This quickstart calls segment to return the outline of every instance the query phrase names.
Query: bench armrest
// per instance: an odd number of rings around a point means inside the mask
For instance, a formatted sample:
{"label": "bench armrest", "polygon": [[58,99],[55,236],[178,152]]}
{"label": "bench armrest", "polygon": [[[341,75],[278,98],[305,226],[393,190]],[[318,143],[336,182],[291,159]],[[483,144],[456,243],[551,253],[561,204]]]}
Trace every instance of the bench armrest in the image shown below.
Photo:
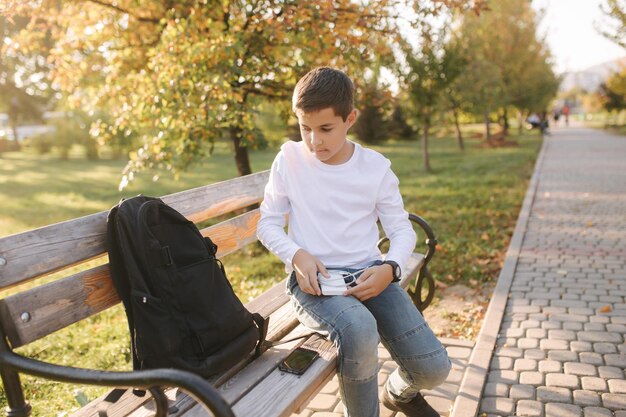
{"label": "bench armrest", "polygon": [[212,385],[198,375],[183,370],[171,369],[159,369],[128,372],[117,372],[94,370],[63,366],[47,363],[18,355],[10,351],[1,351],[0,356],[0,365],[13,371],[70,383],[84,383],[92,385],[148,389],[152,393],[157,404],[157,415],[167,415],[167,401],[159,386],[179,387],[192,395],[214,413],[215,417],[235,417],[229,405]]}
{"label": "bench armrest", "polygon": [[[420,266],[415,280],[414,289],[411,289],[411,284],[407,289],[415,305],[420,311],[424,311],[431,302],[434,296],[435,288],[434,280],[427,267],[428,264],[436,252],[437,240],[429,224],[421,217],[413,213],[409,213],[409,220],[418,225],[422,229],[426,236],[425,243],[427,247],[423,260]],[[381,246],[390,240],[386,237],[382,237],[377,244],[380,249]],[[424,281],[426,281],[428,288],[425,298],[422,294],[424,287]]]}

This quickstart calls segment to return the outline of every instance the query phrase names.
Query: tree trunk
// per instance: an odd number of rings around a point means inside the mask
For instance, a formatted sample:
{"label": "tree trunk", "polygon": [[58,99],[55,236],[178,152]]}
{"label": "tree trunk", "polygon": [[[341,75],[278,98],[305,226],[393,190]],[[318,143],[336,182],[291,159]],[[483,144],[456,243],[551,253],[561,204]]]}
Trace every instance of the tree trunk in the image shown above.
{"label": "tree trunk", "polygon": [[429,122],[424,123],[423,134],[423,165],[425,172],[431,172],[431,167],[429,162],[428,141]]}
{"label": "tree trunk", "polygon": [[489,113],[486,109],[484,112],[485,133],[485,137],[488,144],[491,144],[491,139],[490,124]]}
{"label": "tree trunk", "polygon": [[524,115],[522,111],[520,110],[518,110],[518,132],[520,136],[523,132],[524,119]]}
{"label": "tree trunk", "polygon": [[242,176],[247,175],[252,173],[249,160],[248,151],[247,147],[241,145],[241,129],[235,127],[231,127],[230,130],[231,139],[233,143],[233,148],[235,157],[235,161],[239,175]]}
{"label": "tree trunk", "polygon": [[458,113],[456,109],[454,109],[453,112],[454,121],[457,134],[457,139],[460,150],[464,151],[464,141],[459,122],[458,117]]}
{"label": "tree trunk", "polygon": [[503,111],[503,139],[508,133],[509,128],[508,115],[508,111],[506,107],[505,107]]}

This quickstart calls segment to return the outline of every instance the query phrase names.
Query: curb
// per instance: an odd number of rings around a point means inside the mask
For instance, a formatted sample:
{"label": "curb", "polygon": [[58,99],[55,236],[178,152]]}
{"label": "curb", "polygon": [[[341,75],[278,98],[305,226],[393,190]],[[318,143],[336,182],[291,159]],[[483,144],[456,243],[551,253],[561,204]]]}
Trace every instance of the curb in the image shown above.
{"label": "curb", "polygon": [[486,380],[487,374],[506,307],[508,297],[531,212],[539,182],[539,173],[543,166],[547,147],[549,146],[549,140],[544,136],[541,149],[535,165],[534,169],[505,258],[505,262],[501,271],[474,347],[459,389],[459,393],[454,403],[450,417],[476,417],[479,411],[480,400]]}

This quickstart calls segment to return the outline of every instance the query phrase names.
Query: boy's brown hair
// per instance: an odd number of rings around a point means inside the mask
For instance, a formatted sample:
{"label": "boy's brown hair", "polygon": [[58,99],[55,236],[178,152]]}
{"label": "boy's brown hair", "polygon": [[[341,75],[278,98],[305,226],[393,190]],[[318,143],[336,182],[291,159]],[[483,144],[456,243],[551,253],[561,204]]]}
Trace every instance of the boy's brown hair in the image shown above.
{"label": "boy's brown hair", "polygon": [[340,116],[345,121],[353,109],[354,90],[354,86],[350,78],[343,71],[328,67],[320,67],[312,70],[302,77],[298,82],[294,90],[292,101],[292,108],[294,112],[300,110],[306,113],[315,112],[327,108],[332,108],[337,116]]}

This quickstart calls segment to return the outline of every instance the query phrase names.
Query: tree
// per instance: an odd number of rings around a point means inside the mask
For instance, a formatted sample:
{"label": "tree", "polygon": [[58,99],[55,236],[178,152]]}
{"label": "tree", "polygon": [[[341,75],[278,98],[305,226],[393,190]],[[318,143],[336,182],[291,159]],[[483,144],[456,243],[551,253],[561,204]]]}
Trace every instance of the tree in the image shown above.
{"label": "tree", "polygon": [[355,77],[375,53],[384,53],[387,47],[382,36],[393,29],[388,22],[387,2],[376,2],[366,8],[344,0],[332,3],[302,2],[284,0],[222,1],[210,4],[206,1],[147,1],[140,4],[131,0],[114,1],[62,1],[59,11],[45,3],[32,11],[34,17],[29,25],[32,30],[35,21],[46,21],[56,42],[52,59],[55,65],[54,80],[73,99],[75,106],[90,110],[111,109],[114,123],[107,125],[106,133],[114,135],[119,131],[137,131],[143,140],[142,149],[132,155],[124,173],[130,178],[138,170],[151,166],[164,167],[176,172],[210,151],[210,144],[224,135],[231,140],[238,170],[241,176],[251,172],[247,150],[256,144],[254,118],[256,109],[262,100],[287,100],[298,77],[313,65],[328,64],[350,69]]}
{"label": "tree", "polygon": [[619,114],[621,111],[626,109],[626,67],[622,67],[621,71],[616,72],[609,77],[605,82],[600,85],[599,92],[601,99],[602,105],[607,112]]}
{"label": "tree", "polygon": [[497,112],[502,116],[504,133],[508,128],[508,108],[534,108],[548,102],[554,95],[558,82],[548,62],[550,57],[544,40],[537,38],[537,17],[530,5],[530,1],[503,0],[490,3],[490,10],[486,11],[478,16],[466,15],[461,16],[457,37],[461,40],[468,66],[462,77],[464,96],[476,103],[475,113],[482,113],[486,127],[486,138],[489,143],[491,137],[489,125],[491,112]]}
{"label": "tree", "polygon": [[384,85],[380,84],[380,79],[378,71],[374,71],[372,76],[362,84],[356,106],[359,111],[359,116],[356,123],[353,128],[354,132],[360,140],[366,143],[375,143],[383,141],[387,139],[389,134],[388,123],[386,119],[387,108],[390,105],[391,95]]}
{"label": "tree", "polygon": [[10,19],[0,14],[0,105],[6,109],[15,142],[19,145],[19,137],[17,131],[18,124],[23,120],[40,121],[42,117],[44,105],[50,100],[52,94],[50,86],[47,82],[46,75],[49,69],[46,59],[46,46],[49,47],[48,38],[45,31],[39,35],[43,53],[33,56],[12,41],[13,37],[25,28],[29,21],[27,17],[20,16]]}
{"label": "tree", "polygon": [[[148,0],[140,2],[133,0],[50,0],[24,4],[12,2],[16,12],[33,16],[25,32],[32,38],[38,25],[47,24],[55,45],[51,57],[56,69],[52,75],[55,83],[69,95],[75,106],[90,110],[110,110],[113,122],[100,133],[136,132],[144,145],[133,155],[124,172],[128,178],[144,167],[160,167],[176,172],[209,153],[215,140],[226,137],[231,141],[238,170],[241,175],[249,173],[248,149],[258,142],[254,127],[255,112],[262,101],[288,101],[296,80],[314,65],[331,65],[345,69],[358,81],[376,55],[390,55],[390,46],[399,32],[396,22],[399,6],[419,8],[417,1],[379,0],[365,3],[348,0],[306,2],[291,0],[183,0]],[[479,9],[482,1],[448,0],[435,2],[437,8],[470,6]]]}
{"label": "tree", "polygon": [[432,25],[425,22],[422,26],[419,39],[419,46],[416,51],[409,43],[404,43],[403,47],[404,55],[407,65],[406,71],[401,74],[401,79],[407,86],[408,93],[418,118],[422,131],[423,167],[426,172],[431,172],[428,144],[429,131],[432,125],[434,115],[442,108],[444,95],[448,87],[458,75],[457,67],[450,62],[458,57],[446,49],[447,33],[448,29],[446,25],[442,25],[437,31]]}
{"label": "tree", "polygon": [[608,19],[606,22],[603,22],[603,27],[597,30],[604,36],[624,48],[626,48],[626,3],[622,0],[607,0],[606,5],[601,5],[601,10]]}

